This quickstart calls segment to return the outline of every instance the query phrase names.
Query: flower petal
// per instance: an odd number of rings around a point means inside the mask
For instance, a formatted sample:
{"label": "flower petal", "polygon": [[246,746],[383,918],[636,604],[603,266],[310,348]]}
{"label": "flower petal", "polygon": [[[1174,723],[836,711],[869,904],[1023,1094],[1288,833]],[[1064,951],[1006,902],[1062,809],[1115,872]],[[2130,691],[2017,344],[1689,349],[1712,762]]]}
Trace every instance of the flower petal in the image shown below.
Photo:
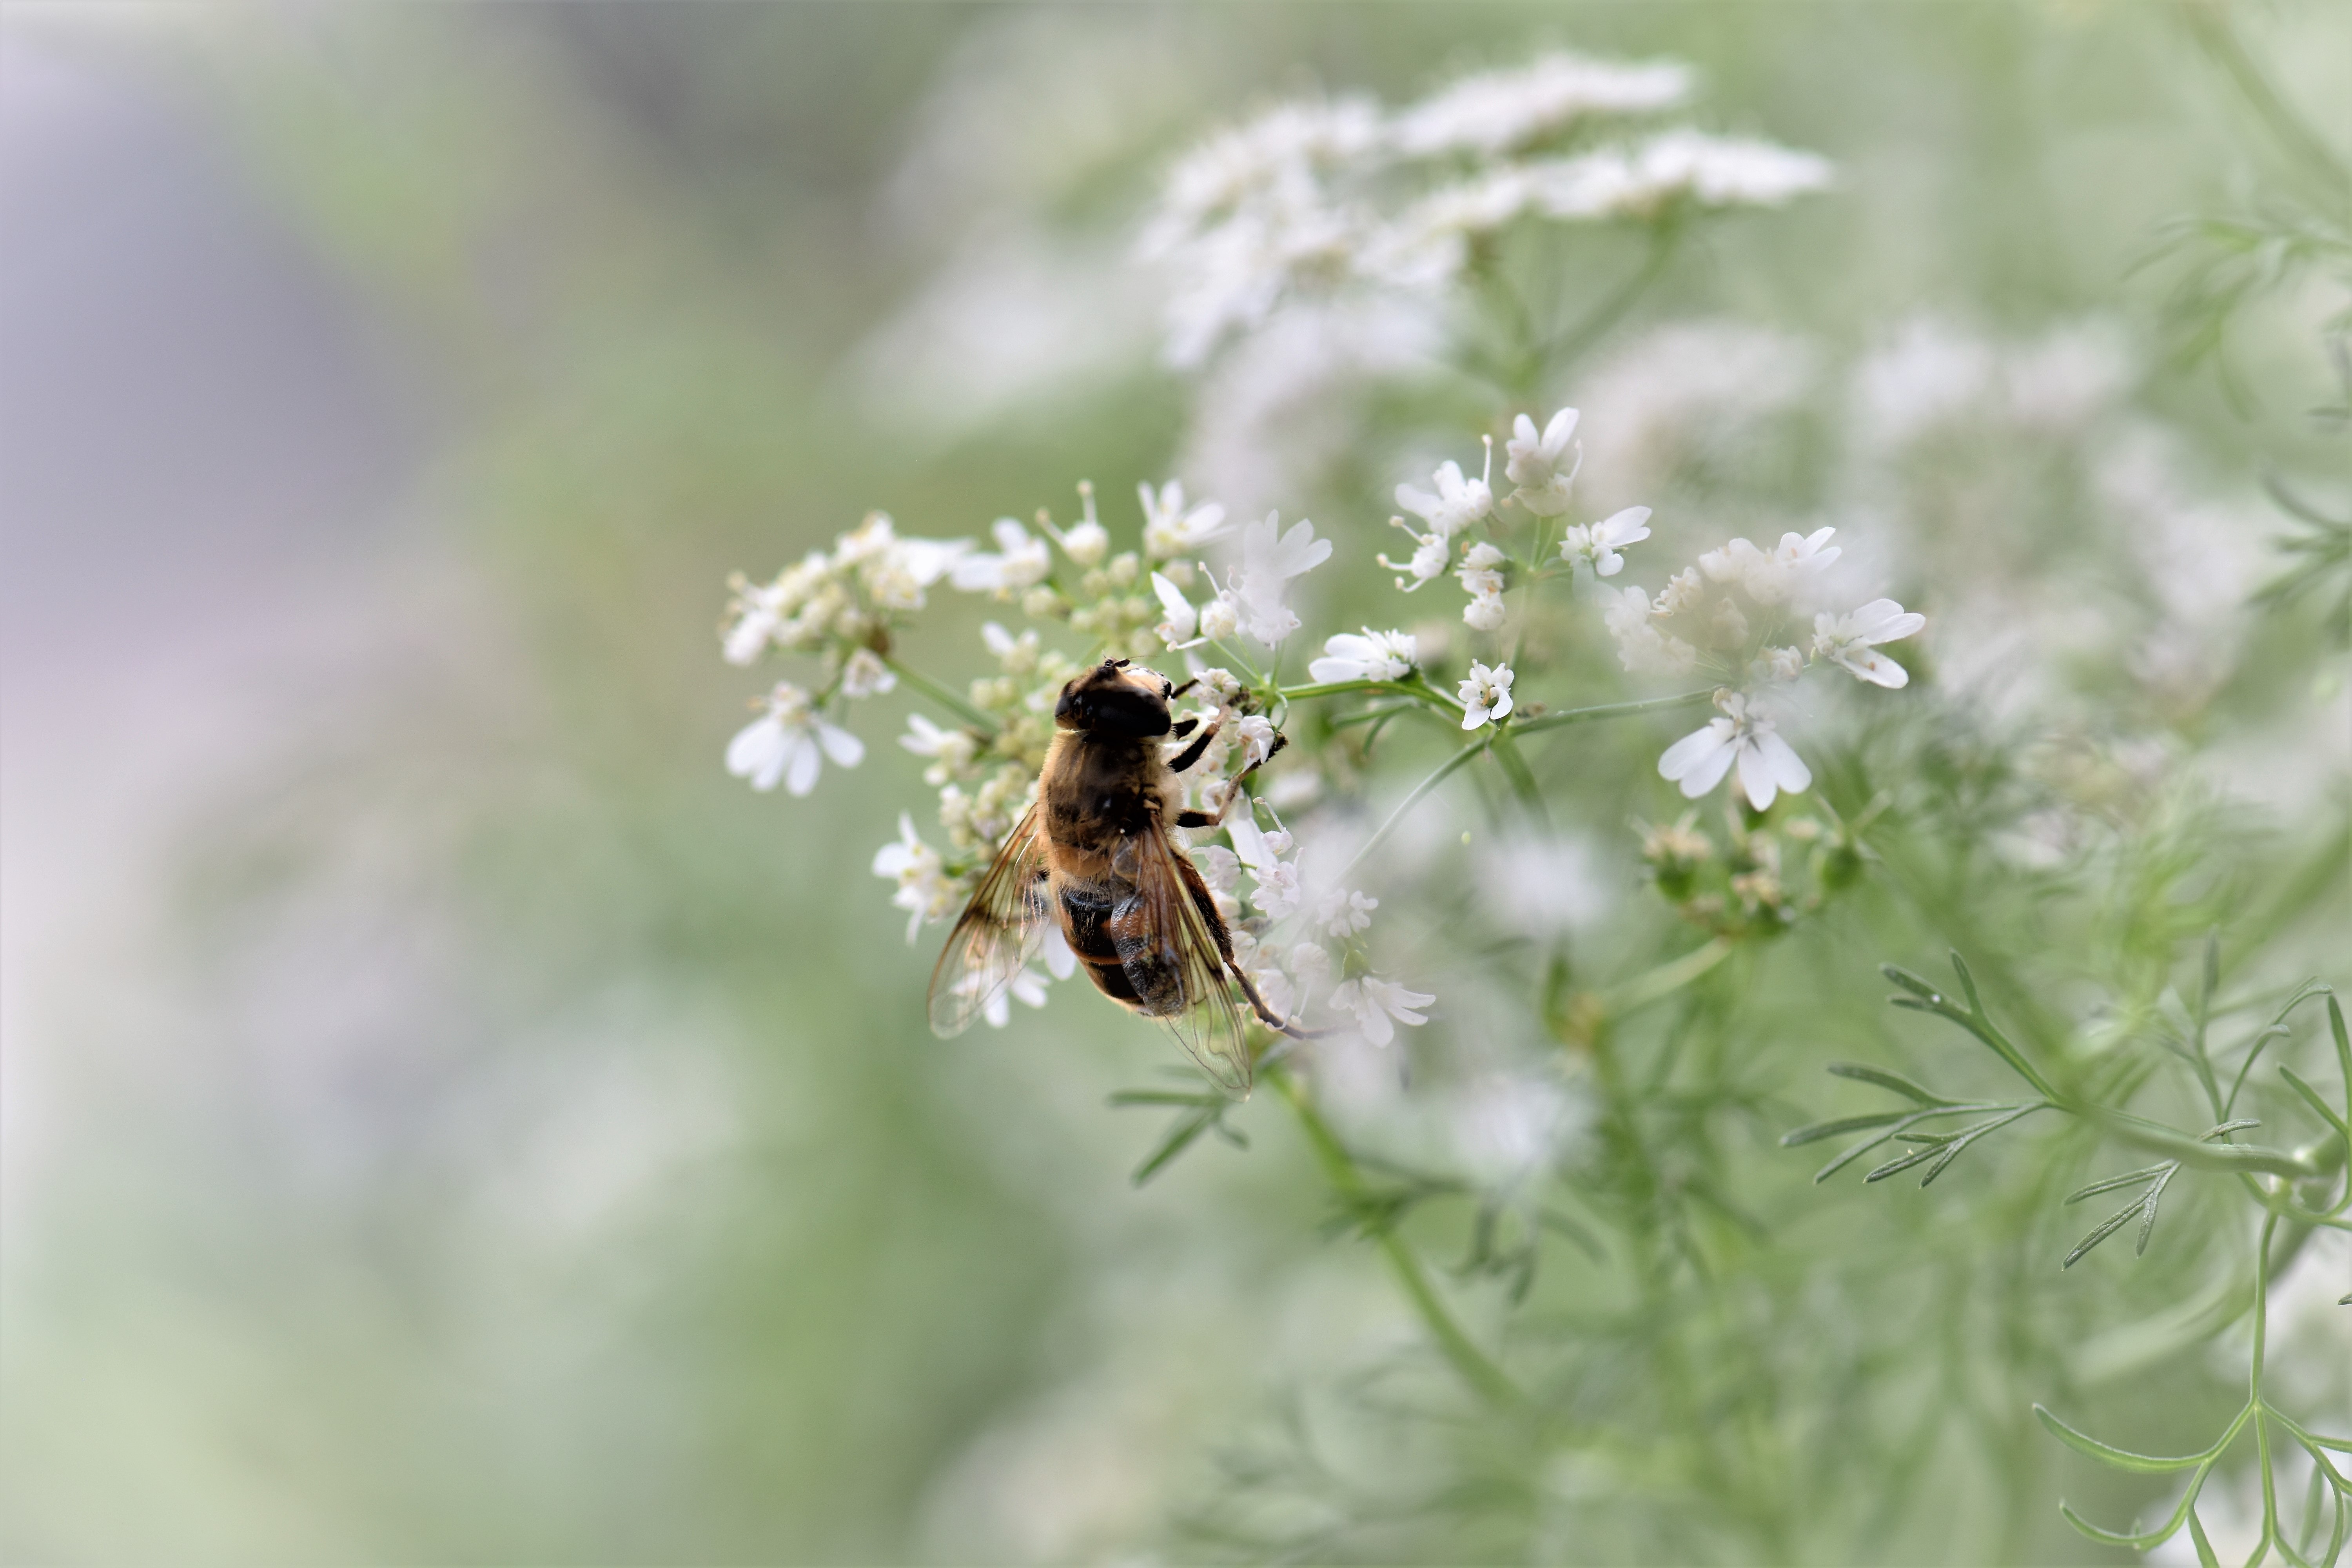
{"label": "flower petal", "polygon": [[1813,780],[1809,768],[1790,744],[1774,731],[1761,730],[1752,737],[1751,745],[1778,787],[1791,793],[1802,793]]}
{"label": "flower petal", "polygon": [[857,766],[865,756],[865,745],[857,736],[843,728],[821,721],[816,725],[817,736],[824,752],[838,767],[850,768]]}
{"label": "flower petal", "polygon": [[[803,732],[789,735],[787,742],[787,754],[781,755],[776,767],[786,773],[783,781],[788,793],[795,796],[805,796],[813,790],[821,772],[823,754],[817,742]],[[769,787],[772,787],[772,776]]]}

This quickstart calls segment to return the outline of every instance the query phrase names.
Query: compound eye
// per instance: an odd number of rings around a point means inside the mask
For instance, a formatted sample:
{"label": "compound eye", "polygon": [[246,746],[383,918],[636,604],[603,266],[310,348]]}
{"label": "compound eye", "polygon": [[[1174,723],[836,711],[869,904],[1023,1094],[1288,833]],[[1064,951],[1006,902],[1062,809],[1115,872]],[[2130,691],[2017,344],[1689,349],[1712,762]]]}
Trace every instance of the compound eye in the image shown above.
{"label": "compound eye", "polygon": [[1172,697],[1173,683],[1163,679],[1162,687],[1162,693],[1163,700]]}

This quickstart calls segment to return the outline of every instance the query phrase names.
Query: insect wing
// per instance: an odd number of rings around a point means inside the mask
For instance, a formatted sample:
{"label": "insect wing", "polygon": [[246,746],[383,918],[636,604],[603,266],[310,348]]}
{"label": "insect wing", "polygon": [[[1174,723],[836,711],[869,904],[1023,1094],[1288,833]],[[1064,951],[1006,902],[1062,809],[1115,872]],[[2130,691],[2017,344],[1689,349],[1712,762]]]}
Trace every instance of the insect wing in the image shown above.
{"label": "insect wing", "polygon": [[1110,921],[1124,968],[1147,1013],[1162,1024],[1210,1077],[1230,1093],[1246,1094],[1254,1068],[1244,1020],[1212,919],[1202,907],[1209,896],[1198,875],[1160,831],[1135,835],[1132,856],[1121,855],[1119,869],[1129,872],[1133,888]]}
{"label": "insect wing", "polygon": [[945,1038],[961,1033],[998,997],[1044,945],[1048,909],[1044,850],[1034,805],[1003,844],[951,932],[934,970],[929,994],[929,1020],[934,1033]]}

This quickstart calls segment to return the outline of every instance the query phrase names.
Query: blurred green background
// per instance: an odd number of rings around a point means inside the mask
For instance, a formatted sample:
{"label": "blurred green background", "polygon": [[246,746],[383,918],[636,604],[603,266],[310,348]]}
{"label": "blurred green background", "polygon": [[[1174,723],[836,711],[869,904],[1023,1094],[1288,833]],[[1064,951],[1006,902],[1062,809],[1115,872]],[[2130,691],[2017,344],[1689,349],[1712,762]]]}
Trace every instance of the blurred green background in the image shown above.
{"label": "blurred green background", "polygon": [[[771,571],[879,507],[935,537],[1165,471],[1184,432],[1186,389],[1154,363],[1152,303],[1120,268],[1129,227],[1168,155],[1225,116],[1316,84],[1405,99],[1456,68],[1515,60],[1540,43],[1696,64],[1708,122],[1831,155],[1841,191],[1689,253],[1635,321],[1727,314],[1853,351],[1924,310],[2023,337],[2083,312],[2144,310],[2124,280],[2160,221],[2225,199],[2245,174],[2231,106],[2165,6],[2060,3],[1139,7],[862,5],[37,7],[0,16],[0,469],[5,476],[5,1251],[0,1251],[0,1542],[17,1562],[1080,1561],[1145,1552],[1213,1479],[1212,1454],[1298,1389],[1372,1362],[1416,1333],[1368,1254],[1327,1237],[1309,1162],[1260,1106],[1247,1157],[1207,1147],[1140,1192],[1126,1177],[1156,1129],[1102,1100],[1161,1066],[1156,1037],[1081,999],[943,1045],[920,1022],[929,941],[911,952],[867,860],[926,793],[886,753],[803,802],[751,795],[718,765],[751,683],[714,657],[725,574]],[[2290,426],[2235,417],[2209,380],[2182,376],[2151,393],[2223,473],[2318,450]],[[2241,7],[2307,102],[2342,82],[2344,33],[2320,6]],[[1281,504],[1369,528],[1395,475],[1369,474]],[[1023,278],[987,331],[953,309],[959,279]],[[2240,352],[2316,377],[2295,321]]]}

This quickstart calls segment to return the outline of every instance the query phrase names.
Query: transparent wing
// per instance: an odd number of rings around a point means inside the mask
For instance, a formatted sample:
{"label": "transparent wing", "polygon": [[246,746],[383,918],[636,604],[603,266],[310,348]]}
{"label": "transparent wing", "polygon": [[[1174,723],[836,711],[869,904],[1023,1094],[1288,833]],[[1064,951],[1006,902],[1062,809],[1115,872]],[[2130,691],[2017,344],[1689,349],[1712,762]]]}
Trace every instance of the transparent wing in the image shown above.
{"label": "transparent wing", "polygon": [[1134,888],[1114,912],[1109,926],[1131,986],[1143,1001],[1140,1010],[1162,1024],[1212,1079],[1230,1093],[1246,1095],[1253,1078],[1253,1064],[1243,1016],[1228,971],[1229,949],[1220,938],[1209,893],[1193,867],[1160,831],[1149,831],[1130,838],[1115,859]]}
{"label": "transparent wing", "polygon": [[1005,841],[952,931],[934,970],[929,992],[929,1020],[934,1033],[943,1037],[958,1035],[996,998],[1042,948],[1047,926],[1048,904],[1044,851],[1034,805]]}

